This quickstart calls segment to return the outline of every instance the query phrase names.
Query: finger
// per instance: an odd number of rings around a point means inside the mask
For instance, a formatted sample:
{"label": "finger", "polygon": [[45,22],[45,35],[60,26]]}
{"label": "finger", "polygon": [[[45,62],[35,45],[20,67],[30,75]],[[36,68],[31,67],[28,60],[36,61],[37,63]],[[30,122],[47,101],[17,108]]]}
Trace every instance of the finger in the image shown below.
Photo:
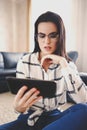
{"label": "finger", "polygon": [[28,86],[24,86],[20,89],[19,90],[15,98],[16,101],[17,99],[17,101],[21,99],[28,88],[26,87]]}
{"label": "finger", "polygon": [[43,98],[42,96],[38,96],[38,97],[31,102],[32,103],[27,103],[28,109],[30,107],[38,101]]}
{"label": "finger", "polygon": [[40,92],[38,90],[26,101],[25,105],[27,106],[33,102],[34,100],[38,99]]}
{"label": "finger", "polygon": [[23,95],[23,96],[20,100],[20,104],[25,104],[25,103],[29,98],[30,100],[30,97],[38,90],[35,88],[33,88],[31,89]]}
{"label": "finger", "polygon": [[[36,88],[33,88],[27,92],[24,94],[22,94],[24,95],[19,98],[19,95],[16,96],[14,102],[14,106],[18,107],[19,108],[23,107],[25,109],[26,108],[25,105],[26,101],[30,96],[31,95],[36,91]],[[20,91],[23,89],[19,90],[18,94],[22,93]]]}
{"label": "finger", "polygon": [[52,59],[49,55],[44,56],[41,60],[41,65],[43,65],[46,60],[49,61],[53,60]]}

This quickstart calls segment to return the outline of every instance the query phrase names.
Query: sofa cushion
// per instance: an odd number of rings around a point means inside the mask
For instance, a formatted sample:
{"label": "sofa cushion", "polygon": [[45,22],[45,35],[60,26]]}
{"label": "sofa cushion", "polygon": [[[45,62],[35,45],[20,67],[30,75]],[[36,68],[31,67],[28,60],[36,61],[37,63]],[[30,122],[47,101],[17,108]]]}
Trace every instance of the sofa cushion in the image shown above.
{"label": "sofa cushion", "polygon": [[81,72],[79,73],[81,78],[86,85],[87,85],[87,73]]}
{"label": "sofa cushion", "polygon": [[12,69],[10,68],[16,68],[17,63],[20,58],[24,55],[24,53],[16,52],[18,53],[14,52],[2,52],[3,54],[4,61],[4,65],[5,69],[8,68]]}

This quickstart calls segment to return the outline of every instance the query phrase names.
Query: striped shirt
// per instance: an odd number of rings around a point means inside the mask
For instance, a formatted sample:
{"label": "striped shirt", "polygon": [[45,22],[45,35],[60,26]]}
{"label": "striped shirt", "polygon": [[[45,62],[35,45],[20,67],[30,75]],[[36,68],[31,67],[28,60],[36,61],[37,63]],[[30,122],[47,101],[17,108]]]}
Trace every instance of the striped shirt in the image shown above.
{"label": "striped shirt", "polygon": [[77,69],[76,65],[72,62],[71,61],[68,63],[68,67],[64,68],[61,68],[59,64],[51,64],[46,72],[43,67],[41,65],[38,59],[39,55],[38,51],[37,53],[30,53],[22,57],[22,59],[20,59],[17,65],[17,71],[16,76],[19,78],[31,78],[45,80],[51,80],[56,82],[57,86],[56,93],[56,97],[51,98],[47,98],[41,99],[30,108],[34,110],[34,113],[29,116],[28,120],[28,124],[32,126],[38,119],[41,115],[43,111],[50,111],[56,109],[61,106],[65,104],[67,101],[66,95],[67,91],[68,93],[73,100],[77,103],[79,103],[83,102],[83,103],[87,102],[87,87],[84,83],[80,77],[78,72]]}

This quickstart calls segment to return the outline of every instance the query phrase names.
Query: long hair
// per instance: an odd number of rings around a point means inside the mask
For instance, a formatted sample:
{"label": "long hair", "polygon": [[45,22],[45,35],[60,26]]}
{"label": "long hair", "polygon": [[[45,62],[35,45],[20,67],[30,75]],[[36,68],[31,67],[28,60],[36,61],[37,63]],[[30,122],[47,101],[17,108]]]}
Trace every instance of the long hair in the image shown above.
{"label": "long hair", "polygon": [[38,27],[39,23],[44,22],[51,22],[55,24],[57,28],[59,34],[59,38],[57,46],[55,53],[55,54],[65,57],[68,61],[69,59],[66,52],[65,42],[66,38],[65,33],[65,29],[63,21],[61,17],[57,14],[53,12],[49,11],[46,12],[39,16],[35,23],[34,37],[35,45],[33,53],[34,52],[40,52],[41,51],[39,47],[38,41],[37,41]]}

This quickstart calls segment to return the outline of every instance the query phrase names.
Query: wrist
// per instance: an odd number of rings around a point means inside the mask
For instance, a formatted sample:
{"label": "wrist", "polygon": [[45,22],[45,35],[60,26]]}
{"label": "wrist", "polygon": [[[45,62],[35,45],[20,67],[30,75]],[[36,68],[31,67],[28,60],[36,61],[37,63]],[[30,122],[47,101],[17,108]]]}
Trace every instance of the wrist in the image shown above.
{"label": "wrist", "polygon": [[63,68],[67,68],[68,66],[68,64],[65,58],[62,58],[59,63],[62,69]]}
{"label": "wrist", "polygon": [[19,115],[22,114],[22,113],[14,109],[14,112]]}
{"label": "wrist", "polygon": [[30,108],[31,107],[28,107],[24,110],[20,111],[14,108],[15,113],[20,114],[27,114]]}

